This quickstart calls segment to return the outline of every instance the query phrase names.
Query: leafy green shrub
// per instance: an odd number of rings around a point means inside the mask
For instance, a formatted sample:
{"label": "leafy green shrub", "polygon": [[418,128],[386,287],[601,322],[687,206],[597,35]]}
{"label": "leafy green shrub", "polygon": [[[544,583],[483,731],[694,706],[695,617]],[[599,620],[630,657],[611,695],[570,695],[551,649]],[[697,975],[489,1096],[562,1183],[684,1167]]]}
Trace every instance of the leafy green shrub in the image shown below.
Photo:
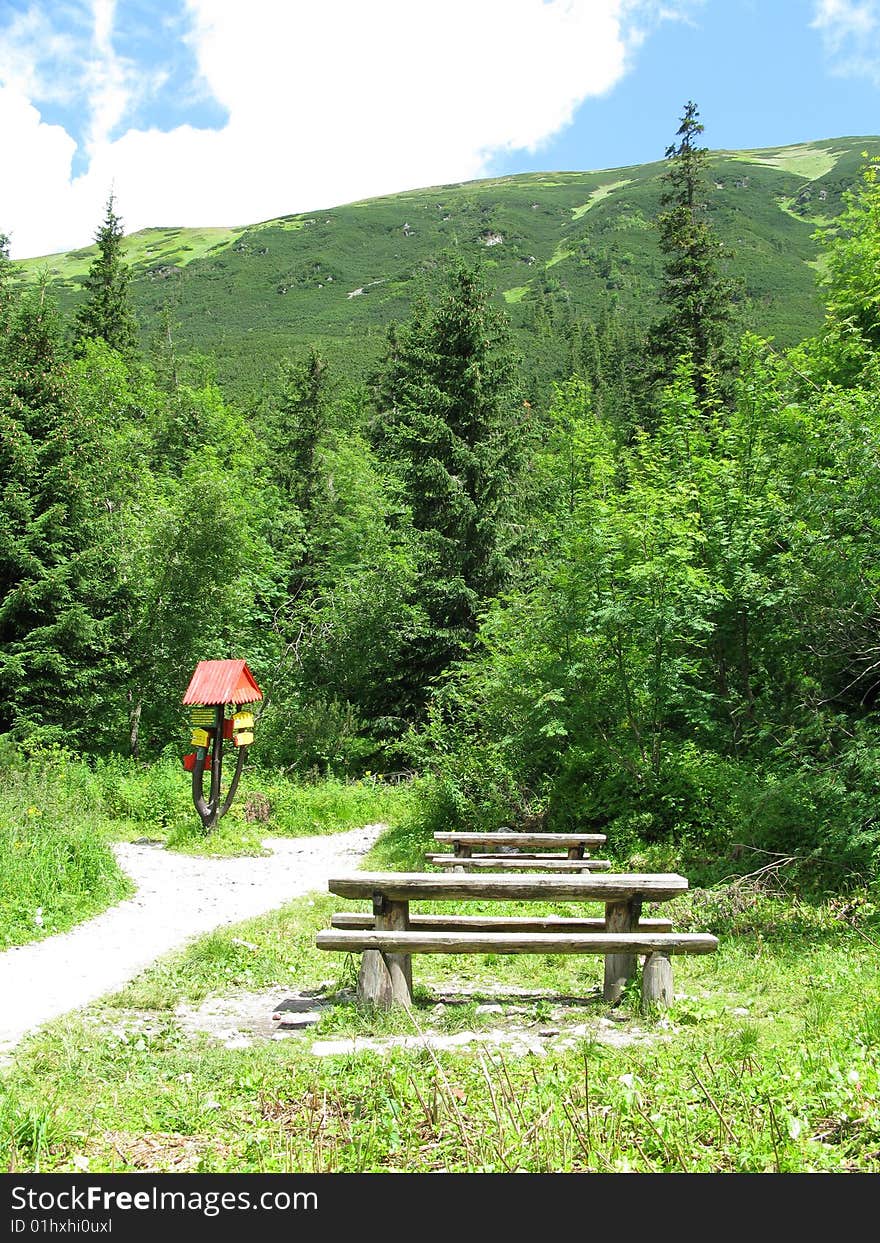
{"label": "leafy green shrub", "polygon": [[368,774],[358,781],[347,781],[331,777],[315,783],[297,782],[255,768],[248,771],[230,815],[244,821],[255,815],[254,808],[260,808],[256,819],[263,820],[266,829],[287,836],[298,836],[337,832],[371,823],[398,821],[404,813],[409,799],[409,786],[388,783],[378,774]]}
{"label": "leafy green shrub", "polygon": [[180,754],[165,753],[160,759],[148,764],[119,756],[109,756],[95,760],[95,774],[106,814],[113,818],[135,821],[139,824],[161,828],[180,823],[195,814],[192,806],[190,780],[182,768]]}
{"label": "leafy green shrub", "polygon": [[280,769],[291,774],[318,776],[325,774],[341,776],[363,772],[379,756],[380,744],[366,734],[363,724],[350,703],[322,699],[312,700],[295,695],[285,701],[271,704],[262,715],[254,746],[255,757],[263,766]]}
{"label": "leafy green shrub", "polygon": [[793,856],[805,883],[845,888],[876,881],[880,867],[880,822],[877,809],[880,796],[880,744],[863,730],[857,730],[855,740],[837,757],[823,766],[801,766],[796,769],[768,768],[761,781],[756,781],[743,802],[743,841],[761,850]]}

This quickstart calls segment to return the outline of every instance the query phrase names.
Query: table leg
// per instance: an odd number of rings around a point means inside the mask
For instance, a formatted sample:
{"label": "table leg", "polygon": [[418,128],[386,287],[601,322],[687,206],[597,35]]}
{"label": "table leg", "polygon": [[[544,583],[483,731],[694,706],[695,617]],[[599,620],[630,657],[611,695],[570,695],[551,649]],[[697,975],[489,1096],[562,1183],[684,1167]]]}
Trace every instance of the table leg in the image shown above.
{"label": "table leg", "polygon": [[[454,845],[454,853],[457,858],[465,859],[471,857],[471,845],[457,842]],[[452,873],[465,873],[467,870],[466,866],[464,864],[452,866]]]}
{"label": "table leg", "polygon": [[[638,956],[629,952],[605,955],[604,990],[604,1000],[613,1004],[618,1002],[628,981],[636,975],[638,963]],[[625,901],[605,903],[605,930],[610,933],[617,932],[628,932],[637,930],[642,904],[641,898],[635,898]]]}
{"label": "table leg", "polygon": [[673,984],[672,967],[669,957],[660,951],[654,951],[647,958],[643,968],[642,985],[642,1013],[648,1013],[653,1007],[666,1008],[673,1003]]}
{"label": "table leg", "polygon": [[[368,950],[363,952],[357,992],[359,1001],[373,1004],[381,1008],[388,1008],[395,1003],[412,1005],[411,955],[387,953],[378,950]],[[373,903],[376,930],[406,930],[409,925],[408,912],[409,902],[393,902],[378,896]]]}

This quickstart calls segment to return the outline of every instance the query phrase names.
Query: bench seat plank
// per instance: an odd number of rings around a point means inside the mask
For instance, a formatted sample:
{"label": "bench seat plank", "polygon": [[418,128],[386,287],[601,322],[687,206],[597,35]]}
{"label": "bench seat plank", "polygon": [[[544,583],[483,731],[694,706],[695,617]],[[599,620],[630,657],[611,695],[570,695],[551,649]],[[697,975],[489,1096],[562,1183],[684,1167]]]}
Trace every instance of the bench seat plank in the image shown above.
{"label": "bench seat plank", "polygon": [[476,900],[587,901],[618,902],[639,898],[649,902],[669,901],[688,890],[688,879],[675,873],[594,873],[529,875],[521,874],[465,874],[385,872],[381,873],[358,872],[328,879],[328,890],[340,897],[370,899],[376,894],[393,901],[442,900]]}
{"label": "bench seat plank", "polygon": [[532,858],[523,855],[511,854],[459,856],[444,853],[426,855],[427,860],[436,866],[443,867],[464,868],[475,871],[493,870],[557,871],[562,872],[609,871],[612,865],[608,860],[586,859],[570,859],[558,856],[547,856]]}
{"label": "bench seat plank", "polygon": [[430,953],[576,954],[581,953],[610,954],[616,953],[649,954],[659,951],[665,954],[714,952],[719,944],[717,938],[709,933],[661,932],[654,933],[641,930],[625,933],[607,933],[467,932],[408,930],[404,931],[346,930],[329,929],[316,933],[316,944],[319,949],[351,952],[374,950],[395,954]]}
{"label": "bench seat plank", "polygon": [[[437,931],[536,932],[600,932],[605,930],[605,918],[584,918],[555,916],[518,918],[505,916],[410,914],[409,927],[413,930]],[[372,913],[338,912],[331,916],[331,925],[336,928],[367,930],[375,927],[375,917]],[[671,919],[641,919],[637,930],[648,932],[667,932],[672,930],[673,924]]]}
{"label": "bench seat plank", "polygon": [[607,839],[606,834],[594,833],[501,832],[495,831],[473,832],[438,831],[433,834],[434,840],[445,844],[484,845],[502,846],[535,847],[548,846],[560,849],[579,846],[595,846],[604,844]]}
{"label": "bench seat plank", "polygon": [[[465,856],[457,856],[447,851],[439,852],[426,852],[425,859],[431,859],[448,860],[458,862],[477,859],[492,859],[511,858],[541,860],[566,860],[567,856],[562,851],[548,852],[543,852],[520,850],[518,848],[514,850],[471,853]],[[568,860],[572,862],[581,863],[589,859],[589,854]]]}

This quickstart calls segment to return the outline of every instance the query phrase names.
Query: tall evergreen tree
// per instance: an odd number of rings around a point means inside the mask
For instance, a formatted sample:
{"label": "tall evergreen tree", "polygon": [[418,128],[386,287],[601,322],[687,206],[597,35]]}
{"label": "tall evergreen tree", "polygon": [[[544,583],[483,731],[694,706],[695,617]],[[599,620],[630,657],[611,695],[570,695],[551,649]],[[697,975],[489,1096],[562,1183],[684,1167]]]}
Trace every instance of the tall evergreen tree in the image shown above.
{"label": "tall evergreen tree", "polygon": [[136,351],[137,325],[130,303],[130,271],[122,256],[123,227],[120,217],[116,214],[114,195],[111,190],[107,203],[104,219],[95,236],[99,254],[92,263],[86,278],[86,299],[79,309],[76,318],[76,336],[78,340],[101,338],[125,356]]}
{"label": "tall evergreen tree", "polygon": [[110,609],[111,585],[98,547],[95,504],[90,493],[102,447],[97,429],[76,404],[64,355],[60,316],[42,288],[13,296],[3,314],[0,338],[0,733],[14,728],[24,732],[81,728],[99,699],[108,639],[104,624]]}
{"label": "tall evergreen tree", "polygon": [[580,321],[580,338],[572,347],[572,372],[585,376],[591,386],[593,407],[597,415],[611,425],[619,441],[628,441],[644,418],[643,413],[649,399],[650,382],[649,369],[646,363],[646,334],[640,323],[613,310],[604,314],[597,323]]}
{"label": "tall evergreen tree", "polygon": [[279,561],[279,581],[284,580],[288,615],[291,606],[305,604],[314,592],[322,542],[320,517],[318,511],[325,483],[321,462],[321,445],[325,446],[330,428],[330,394],[326,362],[313,345],[305,359],[294,362],[287,360],[281,365],[278,387],[267,400],[263,420],[268,459],[268,474],[278,493],[278,505],[270,536]]}
{"label": "tall evergreen tree", "polygon": [[375,386],[377,413],[373,423],[374,444],[399,472],[416,534],[418,571],[415,599],[422,609],[423,623],[411,637],[401,687],[403,715],[418,715],[432,680],[471,649],[481,609],[508,581],[512,569],[516,500],[527,432],[526,410],[518,388],[517,365],[506,317],[491,306],[489,293],[477,270],[461,265],[451,267],[437,301],[418,305],[409,321],[389,334],[388,349]]}
{"label": "tall evergreen tree", "polygon": [[317,469],[317,455],[320,441],[328,429],[329,417],[329,400],[326,362],[312,345],[305,361],[296,364],[288,362],[282,366],[282,386],[271,421],[273,472],[288,499],[306,514],[313,509],[319,484]]}
{"label": "tall evergreen tree", "polygon": [[734,286],[721,272],[722,247],[706,215],[708,149],[697,145],[703,127],[696,104],[687,102],[677,133],[678,143],[670,145],[665,152],[669,165],[663,177],[664,186],[660,201],[664,209],[657,222],[664,259],[664,278],[659,296],[669,310],[649,331],[649,345],[657,366],[657,379],[664,383],[670,381],[682,356],[687,356],[692,364],[699,401],[704,405],[717,389],[717,379],[726,371],[725,345],[726,331],[731,318]]}

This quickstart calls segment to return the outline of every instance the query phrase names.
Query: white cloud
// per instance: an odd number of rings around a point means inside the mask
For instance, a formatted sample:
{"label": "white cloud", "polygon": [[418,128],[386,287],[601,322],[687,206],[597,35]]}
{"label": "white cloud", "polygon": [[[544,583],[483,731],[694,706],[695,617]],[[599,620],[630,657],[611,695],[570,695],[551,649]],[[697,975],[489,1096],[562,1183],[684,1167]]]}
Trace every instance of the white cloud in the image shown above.
{"label": "white cloud", "polygon": [[87,148],[90,154],[101,149],[108,141],[114,128],[123,118],[132,100],[132,70],[123,59],[115,54],[112,43],[112,34],[117,0],[93,0],[94,34],[94,55],[85,67],[91,105]]}
{"label": "white cloud", "polygon": [[[43,241],[53,238],[51,218],[61,205],[65,214],[70,211],[70,203],[75,193],[70,186],[70,171],[76,143],[61,126],[45,124],[21,91],[11,87],[0,86],[0,131],[3,135],[4,162],[7,170],[26,170],[24,174],[4,175],[0,193],[0,232],[11,233],[11,254],[18,256],[43,252]],[[81,240],[90,240],[88,230]]]}
{"label": "white cloud", "polygon": [[871,79],[880,87],[880,0],[815,0],[812,27],[820,31],[832,71],[839,76],[863,76]]}
{"label": "white cloud", "polygon": [[0,127],[29,170],[23,185],[0,187],[0,231],[10,232],[14,257],[80,246],[91,239],[112,182],[127,232],[151,225],[234,225],[414,187],[479,177],[489,171],[493,154],[523,148],[534,151],[568,123],[582,100],[609,90],[626,72],[630,52],[658,20],[686,16],[696,0],[659,4],[654,0],[326,0],[249,0],[186,0],[193,24],[189,40],[205,83],[230,116],[223,129],[131,130],[113,138],[139,88],[138,68],[114,54],[112,35],[115,0],[91,0],[91,41],[86,58],[70,68],[85,82],[91,110],[86,133],[87,172],[70,176],[74,144],[59,127],[44,124],[29,102],[39,94],[21,50],[29,45],[20,31],[16,74],[7,77]]}

